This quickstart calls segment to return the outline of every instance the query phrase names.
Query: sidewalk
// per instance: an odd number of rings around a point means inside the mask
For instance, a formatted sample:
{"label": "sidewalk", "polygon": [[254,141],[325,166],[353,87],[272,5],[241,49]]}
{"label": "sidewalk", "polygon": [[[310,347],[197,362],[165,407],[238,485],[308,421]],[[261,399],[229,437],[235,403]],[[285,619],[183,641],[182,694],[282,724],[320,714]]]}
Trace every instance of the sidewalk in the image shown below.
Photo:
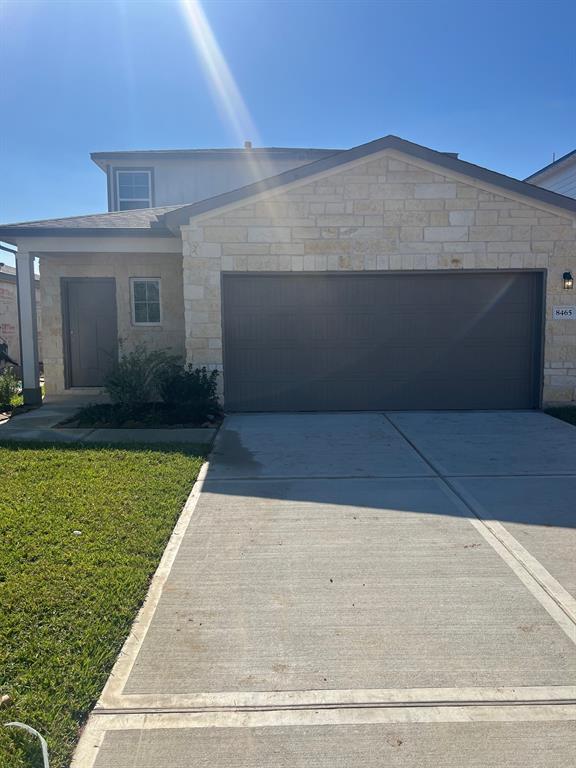
{"label": "sidewalk", "polygon": [[212,442],[217,430],[208,428],[147,429],[69,428],[55,426],[73,415],[76,411],[86,403],[75,398],[47,402],[39,408],[16,415],[6,421],[0,423],[0,442],[11,441],[36,441],[52,443],[92,443],[96,444],[129,443],[149,444],[164,443],[206,445]]}

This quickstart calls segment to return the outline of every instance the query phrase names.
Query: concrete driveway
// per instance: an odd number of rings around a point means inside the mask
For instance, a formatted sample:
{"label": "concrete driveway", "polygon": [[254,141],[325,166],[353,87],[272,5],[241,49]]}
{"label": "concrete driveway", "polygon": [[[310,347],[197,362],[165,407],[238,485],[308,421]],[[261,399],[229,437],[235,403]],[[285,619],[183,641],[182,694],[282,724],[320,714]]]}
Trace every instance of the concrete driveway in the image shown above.
{"label": "concrete driveway", "polygon": [[236,415],[227,418],[202,479],[193,492],[155,578],[151,592],[80,743],[74,764],[83,768],[170,767],[255,768],[320,766],[430,768],[568,768],[576,751],[576,429],[537,412],[451,413]]}

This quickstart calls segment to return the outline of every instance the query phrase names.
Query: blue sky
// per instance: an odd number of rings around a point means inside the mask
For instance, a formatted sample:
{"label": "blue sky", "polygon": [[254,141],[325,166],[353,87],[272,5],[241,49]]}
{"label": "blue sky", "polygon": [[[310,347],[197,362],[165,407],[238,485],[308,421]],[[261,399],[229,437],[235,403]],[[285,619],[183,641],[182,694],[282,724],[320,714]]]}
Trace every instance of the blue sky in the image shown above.
{"label": "blue sky", "polygon": [[6,222],[96,212],[106,210],[105,175],[88,159],[91,151],[128,149],[239,146],[241,138],[260,140],[264,145],[348,147],[391,133],[440,150],[460,152],[462,158],[520,178],[576,147],[576,4],[572,1],[455,0],[351,2],[279,0],[203,2],[204,11],[249,113],[256,135],[239,136],[215,96],[178,0],[143,1],[139,0],[0,0],[0,222]]}

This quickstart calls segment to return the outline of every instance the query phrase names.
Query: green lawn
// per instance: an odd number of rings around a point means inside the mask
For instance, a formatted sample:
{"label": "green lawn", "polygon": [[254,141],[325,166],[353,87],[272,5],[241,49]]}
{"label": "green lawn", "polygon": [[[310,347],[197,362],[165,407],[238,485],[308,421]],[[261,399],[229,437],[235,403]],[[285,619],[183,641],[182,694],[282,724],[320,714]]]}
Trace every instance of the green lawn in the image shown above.
{"label": "green lawn", "polygon": [[[52,768],[68,766],[80,726],[100,693],[143,598],[166,543],[203,461],[199,451],[154,447],[101,447],[18,445],[3,444],[0,449],[0,692],[11,698],[0,710],[0,724],[14,720],[24,721],[46,735],[50,751]],[[43,765],[33,738],[22,732],[0,727],[0,765],[21,768]]]}
{"label": "green lawn", "polygon": [[546,413],[557,418],[567,422],[573,425],[576,425],[576,406],[560,406],[558,407],[551,407],[546,409]]}

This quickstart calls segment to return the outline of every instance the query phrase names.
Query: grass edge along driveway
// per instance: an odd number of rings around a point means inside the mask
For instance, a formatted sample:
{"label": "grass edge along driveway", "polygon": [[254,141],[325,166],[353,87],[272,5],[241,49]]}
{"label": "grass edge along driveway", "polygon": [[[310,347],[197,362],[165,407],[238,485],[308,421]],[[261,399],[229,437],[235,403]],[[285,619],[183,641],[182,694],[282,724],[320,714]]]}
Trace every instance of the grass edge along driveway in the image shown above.
{"label": "grass edge along driveway", "polygon": [[32,737],[16,729],[3,729],[4,723],[18,719],[34,727],[48,739],[52,768],[68,766],[81,726],[100,693],[146,593],[168,539],[204,460],[202,449],[192,446],[134,446],[120,447],[18,443],[0,445],[0,694],[10,698],[0,709],[0,765],[22,768],[42,765],[39,747]]}

